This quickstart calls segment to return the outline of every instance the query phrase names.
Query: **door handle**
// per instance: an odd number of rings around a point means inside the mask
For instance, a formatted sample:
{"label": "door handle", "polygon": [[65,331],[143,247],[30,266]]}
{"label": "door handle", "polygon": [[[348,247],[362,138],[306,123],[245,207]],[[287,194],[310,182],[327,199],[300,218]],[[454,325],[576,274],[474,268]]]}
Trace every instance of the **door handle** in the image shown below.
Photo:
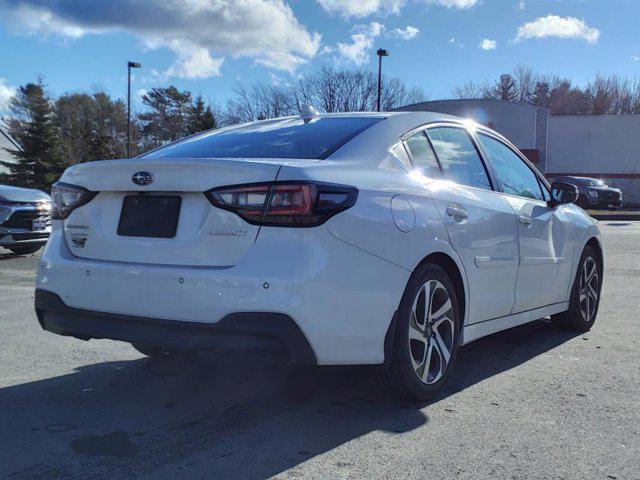
{"label": "door handle", "polygon": [[464,220],[468,218],[468,214],[466,210],[464,208],[457,206],[447,206],[446,211],[447,215],[451,216],[456,221],[460,221]]}
{"label": "door handle", "polygon": [[518,215],[518,221],[527,228],[530,228],[532,224],[532,218],[528,216],[524,215]]}

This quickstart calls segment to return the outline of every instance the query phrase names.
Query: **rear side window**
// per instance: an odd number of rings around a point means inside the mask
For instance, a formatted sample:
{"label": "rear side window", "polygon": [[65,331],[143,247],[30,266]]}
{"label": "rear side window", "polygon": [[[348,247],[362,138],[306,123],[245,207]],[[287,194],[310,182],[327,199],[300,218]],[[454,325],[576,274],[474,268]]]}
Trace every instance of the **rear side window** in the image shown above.
{"label": "rear side window", "polygon": [[257,122],[234,128],[210,131],[167,145],[144,156],[144,158],[285,158],[320,159],[326,158],[347,142],[366,129],[383,119],[383,117],[321,117],[309,119],[295,118]]}
{"label": "rear side window", "polygon": [[478,138],[480,143],[490,160],[501,188],[504,193],[540,200],[544,200],[544,196],[536,175],[524,162],[521,158],[506,145],[495,139],[479,133]]}
{"label": "rear side window", "polygon": [[419,170],[425,176],[433,178],[439,178],[442,176],[437,159],[424,133],[425,132],[420,132],[406,139],[406,145],[412,156],[415,168]]}
{"label": "rear side window", "polygon": [[488,190],[492,189],[486,170],[469,134],[465,129],[451,127],[436,127],[426,131],[436,153],[445,177],[455,183]]}
{"label": "rear side window", "polygon": [[408,171],[412,168],[410,160],[403,144],[399,142],[390,149],[391,155],[405,166]]}

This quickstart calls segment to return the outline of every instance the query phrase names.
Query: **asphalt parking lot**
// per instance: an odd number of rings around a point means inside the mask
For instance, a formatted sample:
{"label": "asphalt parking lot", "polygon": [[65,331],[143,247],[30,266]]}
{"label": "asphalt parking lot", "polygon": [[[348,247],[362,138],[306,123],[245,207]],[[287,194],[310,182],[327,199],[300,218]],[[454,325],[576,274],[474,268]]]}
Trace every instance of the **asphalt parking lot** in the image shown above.
{"label": "asphalt parking lot", "polygon": [[303,478],[324,479],[353,478],[459,478],[640,479],[640,306],[640,222],[601,222],[608,251],[604,291],[598,319],[591,333],[577,335],[556,330],[544,319],[478,341],[462,349],[455,375],[443,393],[429,405],[399,405],[379,396],[368,369],[327,369],[318,373],[318,388],[309,398],[300,397],[286,382],[275,355],[267,353],[212,355],[192,361],[157,362],[143,357],[127,344],[107,341],[84,342],[41,332],[32,307],[37,256],[17,257],[0,251],[0,477],[24,479],[101,478],[206,479],[217,478]]}

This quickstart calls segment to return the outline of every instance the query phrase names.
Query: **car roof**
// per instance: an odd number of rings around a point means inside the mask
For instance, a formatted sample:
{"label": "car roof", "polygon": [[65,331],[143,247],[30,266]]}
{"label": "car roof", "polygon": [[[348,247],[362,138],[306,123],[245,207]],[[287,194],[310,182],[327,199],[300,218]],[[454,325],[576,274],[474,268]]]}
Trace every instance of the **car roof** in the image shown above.
{"label": "car roof", "polygon": [[[381,116],[385,119],[376,123],[352,139],[331,155],[327,159],[344,160],[359,160],[369,162],[371,158],[380,158],[380,154],[385,154],[388,148],[410,131],[433,124],[443,123],[463,127],[473,126],[481,131],[490,132],[510,144],[509,140],[498,133],[470,119],[436,112],[420,111],[401,111],[397,112],[371,112],[364,115]],[[328,117],[337,115],[344,116],[359,116],[364,114],[346,113],[348,114],[321,114],[320,117]]]}

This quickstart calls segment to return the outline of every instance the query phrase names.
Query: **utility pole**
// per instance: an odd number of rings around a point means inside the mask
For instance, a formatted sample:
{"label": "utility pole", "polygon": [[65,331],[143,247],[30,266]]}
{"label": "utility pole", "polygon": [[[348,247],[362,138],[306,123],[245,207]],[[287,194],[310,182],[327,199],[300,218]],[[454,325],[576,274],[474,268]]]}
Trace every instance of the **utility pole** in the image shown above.
{"label": "utility pole", "polygon": [[381,110],[381,102],[382,80],[382,56],[389,56],[389,51],[385,49],[378,49],[376,52],[379,58],[378,79],[378,83],[377,106],[377,111],[380,112]]}
{"label": "utility pole", "polygon": [[141,63],[128,61],[127,66],[127,137],[126,152],[127,158],[130,158],[130,127],[131,105],[131,68],[141,68]]}

